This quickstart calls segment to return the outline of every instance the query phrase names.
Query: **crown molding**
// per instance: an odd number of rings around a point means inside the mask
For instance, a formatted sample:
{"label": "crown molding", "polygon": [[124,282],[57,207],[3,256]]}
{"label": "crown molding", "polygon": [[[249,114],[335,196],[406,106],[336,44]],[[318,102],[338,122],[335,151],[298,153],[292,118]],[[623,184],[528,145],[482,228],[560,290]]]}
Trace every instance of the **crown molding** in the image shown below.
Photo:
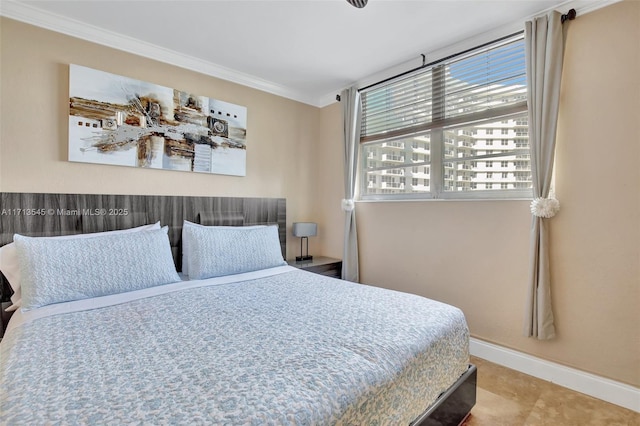
{"label": "crown molding", "polygon": [[576,9],[577,17],[619,2],[624,0],[569,0],[565,3],[553,9],[558,10],[562,10],[564,13],[573,8]]}
{"label": "crown molding", "polygon": [[[427,62],[432,62],[496,39],[509,34],[524,30],[524,22],[554,10],[564,13],[573,8],[577,13],[577,19],[586,14],[624,0],[568,0],[556,6],[524,18],[520,21],[505,25],[443,47],[434,51],[416,53],[414,58],[398,64],[387,69],[376,72],[353,83],[356,87],[361,88],[371,85],[420,66],[423,62],[420,53],[426,53]],[[319,98],[318,103],[324,107],[335,101],[335,96],[340,90],[335,93],[329,93]]]}
{"label": "crown molding", "polygon": [[50,13],[14,0],[3,0],[0,4],[0,15],[12,19],[63,34],[172,65],[252,88],[303,103],[318,107],[317,99],[284,86],[207,61],[117,33],[110,31],[56,14]]}
{"label": "crown molding", "polygon": [[[59,15],[50,13],[14,0],[3,0],[0,4],[0,15],[19,21],[81,39],[207,75],[320,108],[327,106],[335,102],[335,96],[342,88],[317,98],[281,85],[207,61],[130,37],[126,36]],[[478,44],[481,39],[496,38],[522,26],[519,22],[487,32],[470,40],[461,41],[428,54],[429,61],[465,49],[461,46],[472,47],[470,43]],[[569,0],[550,10],[568,10],[575,7],[578,17],[623,0]],[[410,60],[386,70],[379,71],[355,83],[360,88],[419,65],[418,53],[416,59]]]}

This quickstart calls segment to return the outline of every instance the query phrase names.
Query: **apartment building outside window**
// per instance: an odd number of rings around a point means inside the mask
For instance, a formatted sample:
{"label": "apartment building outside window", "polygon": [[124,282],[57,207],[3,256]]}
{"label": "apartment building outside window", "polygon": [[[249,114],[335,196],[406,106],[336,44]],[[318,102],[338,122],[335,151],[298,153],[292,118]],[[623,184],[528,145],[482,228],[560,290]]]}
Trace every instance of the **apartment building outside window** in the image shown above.
{"label": "apartment building outside window", "polygon": [[[531,197],[531,179],[529,153],[524,41],[522,33],[500,40],[464,54],[435,63],[414,72],[375,86],[361,90],[363,110],[361,135],[360,194],[361,199],[450,198],[518,198]],[[487,171],[507,171],[511,173],[498,173],[488,181]],[[499,143],[495,142],[492,135],[499,135]]]}

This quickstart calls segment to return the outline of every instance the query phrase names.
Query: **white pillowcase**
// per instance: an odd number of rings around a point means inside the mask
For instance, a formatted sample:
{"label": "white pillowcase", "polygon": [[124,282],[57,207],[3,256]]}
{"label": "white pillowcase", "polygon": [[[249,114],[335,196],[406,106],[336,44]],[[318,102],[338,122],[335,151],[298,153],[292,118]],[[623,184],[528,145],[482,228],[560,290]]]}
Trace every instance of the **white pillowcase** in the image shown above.
{"label": "white pillowcase", "polygon": [[[14,292],[11,298],[12,304],[6,311],[14,311],[21,307],[22,303],[21,278],[20,265],[18,259],[15,243],[10,243],[0,248],[0,270],[5,276]],[[89,238],[97,237],[109,235],[161,229],[160,222],[122,230],[111,231],[85,234],[77,234],[52,237],[38,237],[46,239],[66,239]]]}
{"label": "white pillowcase", "polygon": [[151,230],[140,232],[112,234],[91,238],[61,239],[28,237],[15,234],[14,239],[22,277],[22,310],[28,310],[52,304],[133,291],[180,281],[173,259],[168,234],[168,226],[158,230]]}
{"label": "white pillowcase", "polygon": [[254,271],[278,266],[286,265],[282,255],[277,226],[241,227],[223,227],[187,226],[183,231],[189,244],[188,259],[189,279],[202,279]]}
{"label": "white pillowcase", "polygon": [[190,253],[192,249],[193,243],[190,239],[190,234],[186,230],[191,227],[202,228],[216,228],[240,230],[254,229],[267,227],[264,225],[255,225],[239,227],[231,226],[206,226],[185,220],[183,221],[182,236],[182,267],[181,271],[185,276],[189,277],[189,261]]}

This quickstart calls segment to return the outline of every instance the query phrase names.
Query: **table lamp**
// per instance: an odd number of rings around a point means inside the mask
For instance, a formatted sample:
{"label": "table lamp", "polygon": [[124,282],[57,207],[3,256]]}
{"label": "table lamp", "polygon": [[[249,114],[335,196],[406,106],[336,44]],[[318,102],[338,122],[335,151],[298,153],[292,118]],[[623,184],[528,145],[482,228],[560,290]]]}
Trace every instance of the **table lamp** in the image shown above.
{"label": "table lamp", "polygon": [[[296,256],[296,262],[307,261],[311,261],[313,258],[313,256],[309,255],[308,244],[308,237],[317,235],[317,224],[309,222],[297,222],[293,224],[293,235],[301,238],[300,256]],[[303,252],[303,241],[306,240],[306,256]]]}

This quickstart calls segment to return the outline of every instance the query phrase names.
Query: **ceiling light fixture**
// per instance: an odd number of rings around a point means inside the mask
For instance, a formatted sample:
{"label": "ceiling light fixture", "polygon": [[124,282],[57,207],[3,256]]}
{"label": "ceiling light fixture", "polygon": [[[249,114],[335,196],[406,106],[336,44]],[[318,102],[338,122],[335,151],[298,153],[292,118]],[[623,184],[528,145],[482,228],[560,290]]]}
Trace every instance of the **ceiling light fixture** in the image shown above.
{"label": "ceiling light fixture", "polygon": [[366,6],[368,1],[369,0],[348,0],[346,1],[357,8],[362,8]]}

